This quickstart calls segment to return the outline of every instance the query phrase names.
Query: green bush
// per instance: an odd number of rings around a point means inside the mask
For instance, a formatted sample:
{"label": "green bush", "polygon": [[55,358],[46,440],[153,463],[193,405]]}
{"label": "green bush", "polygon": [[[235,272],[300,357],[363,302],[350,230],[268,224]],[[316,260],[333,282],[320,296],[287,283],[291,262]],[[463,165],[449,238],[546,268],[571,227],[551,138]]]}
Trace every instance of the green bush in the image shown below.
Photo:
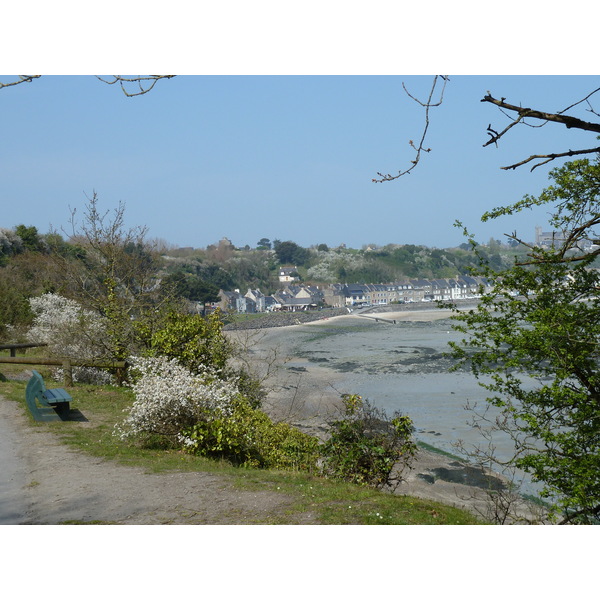
{"label": "green bush", "polygon": [[221,312],[216,311],[207,317],[196,314],[188,314],[171,309],[163,318],[159,318],[154,322],[150,319],[142,319],[136,323],[138,339],[145,355],[151,357],[163,356],[169,359],[176,359],[178,363],[194,374],[208,367],[217,370],[222,379],[234,382],[240,392],[250,403],[253,408],[259,408],[266,395],[261,383],[245,369],[234,367],[229,364],[235,355],[235,347],[223,333],[223,324]]}
{"label": "green bush", "polygon": [[32,316],[28,301],[26,295],[3,279],[4,273],[0,273],[0,339],[2,339],[10,334],[14,337],[20,333],[20,331],[30,324]]}
{"label": "green bush", "polygon": [[219,310],[206,318],[197,314],[185,314],[172,309],[165,317],[162,323],[152,324],[148,319],[136,323],[139,341],[146,347],[146,354],[153,357],[160,356],[177,359],[180,364],[193,372],[197,371],[200,366],[210,366],[217,369],[222,369],[232,355],[232,347],[230,343],[222,333],[222,323]]}
{"label": "green bush", "polygon": [[199,422],[183,433],[186,451],[209,457],[225,459],[238,466],[289,470],[314,470],[317,461],[319,443],[317,439],[298,430],[286,423],[274,423],[267,414],[253,407],[247,401],[241,400],[235,404],[232,414]]}
{"label": "green bush", "polygon": [[341,397],[345,406],[342,418],[331,423],[331,437],[321,446],[322,466],[323,474],[328,477],[377,488],[399,485],[401,479],[403,469],[409,467],[416,450],[416,445],[412,439],[413,424],[410,418],[396,413],[390,421],[385,412],[375,408],[357,394],[345,394]]}

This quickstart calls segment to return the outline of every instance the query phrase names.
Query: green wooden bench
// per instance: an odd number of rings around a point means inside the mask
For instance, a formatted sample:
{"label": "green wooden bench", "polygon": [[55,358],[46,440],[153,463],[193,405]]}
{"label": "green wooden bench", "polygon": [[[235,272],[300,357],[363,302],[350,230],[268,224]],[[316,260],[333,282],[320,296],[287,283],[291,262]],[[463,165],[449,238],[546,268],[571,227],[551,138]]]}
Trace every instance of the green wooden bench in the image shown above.
{"label": "green wooden bench", "polygon": [[29,409],[36,421],[54,421],[61,420],[69,414],[72,398],[67,391],[61,388],[47,389],[42,377],[36,370],[32,370],[32,376],[27,384],[26,393],[26,401]]}

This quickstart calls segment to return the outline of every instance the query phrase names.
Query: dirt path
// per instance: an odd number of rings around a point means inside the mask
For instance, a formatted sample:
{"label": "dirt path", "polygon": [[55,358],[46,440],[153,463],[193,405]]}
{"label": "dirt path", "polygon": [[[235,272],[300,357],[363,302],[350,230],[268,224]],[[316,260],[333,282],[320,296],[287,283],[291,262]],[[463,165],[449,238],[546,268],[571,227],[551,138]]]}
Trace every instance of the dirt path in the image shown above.
{"label": "dirt path", "polygon": [[[63,445],[53,433],[44,428],[32,427],[18,404],[0,398],[0,432],[12,431],[9,443],[2,446],[3,455],[1,477],[3,485],[0,497],[0,524],[56,524],[68,522],[97,522],[119,524],[256,524],[264,523],[318,524],[317,516],[309,513],[286,515],[293,498],[274,491],[250,491],[237,489],[226,476],[197,472],[148,473],[144,469],[120,465],[113,461],[97,458]],[[452,459],[422,450],[407,480],[399,489],[399,493],[431,499],[470,510],[479,515],[485,510],[485,492],[477,485],[476,474]]]}
{"label": "dirt path", "polygon": [[[3,446],[3,450],[10,451],[8,456],[3,454],[2,480],[8,484],[2,488],[0,505],[6,507],[4,524],[56,524],[68,521],[83,522],[96,521],[119,524],[250,524],[275,521],[278,515],[285,521],[285,512],[292,499],[278,492],[238,490],[226,477],[207,473],[147,473],[143,469],[119,465],[113,462],[93,457],[65,446],[49,431],[30,426],[19,405],[0,398],[0,418],[2,429],[14,432],[13,440],[19,438],[18,446]],[[294,523],[316,523],[316,518],[308,513],[294,516]],[[11,464],[17,467],[9,470]]]}

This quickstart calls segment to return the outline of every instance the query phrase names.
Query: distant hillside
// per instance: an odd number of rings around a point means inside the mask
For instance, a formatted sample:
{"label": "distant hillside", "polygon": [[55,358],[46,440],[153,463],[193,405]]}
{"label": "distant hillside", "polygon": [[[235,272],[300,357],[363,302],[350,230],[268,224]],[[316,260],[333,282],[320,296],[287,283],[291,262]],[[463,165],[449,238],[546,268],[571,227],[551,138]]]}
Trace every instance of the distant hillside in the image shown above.
{"label": "distant hillside", "polygon": [[[278,277],[278,270],[281,265],[294,266],[303,283],[321,285],[335,283],[375,283],[390,282],[407,278],[445,278],[468,274],[470,268],[477,265],[477,258],[473,250],[466,244],[458,248],[442,249],[413,245],[389,245],[382,247],[369,246],[362,249],[342,248],[331,249],[323,244],[317,247],[303,248],[292,242],[279,242],[275,246],[280,252],[265,245],[255,249],[248,248],[235,248],[228,240],[204,249],[190,249],[171,250],[165,258],[165,274],[183,274],[189,278],[197,278],[220,289],[244,291],[257,288],[269,295],[281,287]],[[478,247],[479,252],[487,259],[492,267],[498,268],[512,264],[516,255],[524,255],[524,249],[512,248],[491,240],[489,245]]]}

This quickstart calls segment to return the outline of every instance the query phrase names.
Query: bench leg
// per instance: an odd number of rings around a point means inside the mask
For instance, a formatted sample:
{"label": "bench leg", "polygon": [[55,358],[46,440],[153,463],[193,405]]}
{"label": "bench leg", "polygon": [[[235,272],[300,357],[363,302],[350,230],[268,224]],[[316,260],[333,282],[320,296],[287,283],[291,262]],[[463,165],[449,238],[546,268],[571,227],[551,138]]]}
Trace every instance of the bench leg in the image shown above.
{"label": "bench leg", "polygon": [[61,418],[67,418],[70,412],[70,403],[68,402],[60,402],[62,403],[57,403],[53,405],[55,410]]}
{"label": "bench leg", "polygon": [[32,406],[28,403],[28,407],[35,421],[42,422],[61,421],[61,417],[52,407],[44,406],[40,407],[36,405]]}

